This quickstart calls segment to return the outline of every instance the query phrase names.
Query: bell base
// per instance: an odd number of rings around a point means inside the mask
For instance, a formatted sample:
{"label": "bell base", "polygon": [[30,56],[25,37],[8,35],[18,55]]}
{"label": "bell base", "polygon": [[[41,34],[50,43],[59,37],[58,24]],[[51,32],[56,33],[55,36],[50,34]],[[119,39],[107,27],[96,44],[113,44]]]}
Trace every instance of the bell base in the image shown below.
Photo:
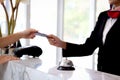
{"label": "bell base", "polygon": [[60,66],[56,69],[59,70],[69,70],[67,71],[71,70],[75,70],[75,68],[74,67],[70,67]]}

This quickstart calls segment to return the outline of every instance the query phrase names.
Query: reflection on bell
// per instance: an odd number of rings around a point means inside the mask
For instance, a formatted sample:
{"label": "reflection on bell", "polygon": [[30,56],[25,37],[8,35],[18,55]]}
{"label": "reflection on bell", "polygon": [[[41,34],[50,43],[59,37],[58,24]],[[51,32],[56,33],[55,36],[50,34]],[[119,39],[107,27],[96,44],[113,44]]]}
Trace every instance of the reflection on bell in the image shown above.
{"label": "reflection on bell", "polygon": [[63,59],[60,63],[59,67],[56,69],[61,70],[74,70],[76,69],[72,66],[74,66],[71,60],[69,60],[66,58],[67,59]]}

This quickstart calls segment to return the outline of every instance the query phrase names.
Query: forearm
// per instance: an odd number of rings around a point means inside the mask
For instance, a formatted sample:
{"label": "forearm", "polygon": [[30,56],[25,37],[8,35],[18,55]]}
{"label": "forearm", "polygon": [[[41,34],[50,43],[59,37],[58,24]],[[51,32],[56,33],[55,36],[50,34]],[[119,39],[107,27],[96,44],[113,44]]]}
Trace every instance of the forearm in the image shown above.
{"label": "forearm", "polygon": [[16,33],[5,37],[0,38],[0,48],[3,48],[17,41],[21,38],[22,38],[22,34],[19,32],[20,33]]}

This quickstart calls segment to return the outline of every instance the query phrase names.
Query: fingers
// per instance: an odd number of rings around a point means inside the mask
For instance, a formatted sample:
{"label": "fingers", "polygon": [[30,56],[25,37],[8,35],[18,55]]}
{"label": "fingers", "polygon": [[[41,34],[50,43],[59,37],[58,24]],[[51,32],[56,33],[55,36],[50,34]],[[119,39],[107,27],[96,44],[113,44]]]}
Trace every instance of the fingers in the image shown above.
{"label": "fingers", "polygon": [[19,60],[19,58],[14,56],[9,56],[9,60]]}
{"label": "fingers", "polygon": [[34,34],[39,31],[35,30],[36,29],[28,29],[26,30],[25,30],[22,32],[23,38],[33,39],[36,35]]}
{"label": "fingers", "polygon": [[50,44],[53,45],[56,43],[55,37],[52,35],[48,35],[48,38],[47,38]]}
{"label": "fingers", "polygon": [[2,64],[12,60],[19,60],[19,58],[14,56],[6,55],[1,55],[0,58],[0,64]]}
{"label": "fingers", "polygon": [[49,39],[49,43],[52,45],[55,45],[56,44],[56,40],[54,39]]}
{"label": "fingers", "polygon": [[50,44],[56,46],[56,47],[60,47],[61,45],[61,40],[56,36],[52,35],[48,35],[48,38],[47,38]]}
{"label": "fingers", "polygon": [[2,58],[6,61],[15,60],[19,60],[19,58],[14,56],[8,55],[3,55],[3,57]]}

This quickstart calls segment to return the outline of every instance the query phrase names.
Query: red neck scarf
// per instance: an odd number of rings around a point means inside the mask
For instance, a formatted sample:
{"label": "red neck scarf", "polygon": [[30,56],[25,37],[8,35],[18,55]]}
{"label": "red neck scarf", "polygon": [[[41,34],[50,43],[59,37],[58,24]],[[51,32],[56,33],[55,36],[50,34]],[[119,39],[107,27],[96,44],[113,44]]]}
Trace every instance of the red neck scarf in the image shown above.
{"label": "red neck scarf", "polygon": [[120,11],[115,11],[109,10],[107,13],[110,18],[118,18],[120,15]]}
{"label": "red neck scarf", "polygon": [[112,7],[107,13],[110,18],[116,18],[120,17],[120,6],[116,7],[114,7],[114,4]]}

